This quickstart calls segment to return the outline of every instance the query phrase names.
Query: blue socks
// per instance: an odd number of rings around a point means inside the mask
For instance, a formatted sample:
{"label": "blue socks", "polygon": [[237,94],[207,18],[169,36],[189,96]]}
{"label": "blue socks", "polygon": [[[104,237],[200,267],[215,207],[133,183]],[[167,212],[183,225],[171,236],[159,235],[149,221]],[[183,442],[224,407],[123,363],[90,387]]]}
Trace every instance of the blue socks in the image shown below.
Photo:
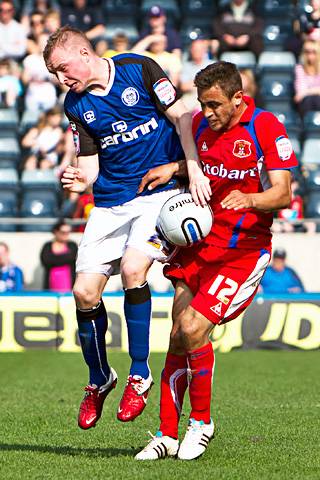
{"label": "blue socks", "polygon": [[110,373],[110,368],[107,361],[105,339],[108,324],[107,313],[102,299],[97,306],[89,309],[77,309],[76,313],[79,331],[79,336],[83,354],[85,361],[89,368],[89,383],[97,385],[99,387],[107,383]]}
{"label": "blue socks", "polygon": [[132,362],[130,371],[130,375],[138,375],[145,379],[149,377],[150,371],[148,363],[149,351],[149,337],[151,310],[151,296],[149,287],[147,281],[144,284],[138,287],[130,289],[125,289],[124,310],[127,324],[129,344],[129,352]]}

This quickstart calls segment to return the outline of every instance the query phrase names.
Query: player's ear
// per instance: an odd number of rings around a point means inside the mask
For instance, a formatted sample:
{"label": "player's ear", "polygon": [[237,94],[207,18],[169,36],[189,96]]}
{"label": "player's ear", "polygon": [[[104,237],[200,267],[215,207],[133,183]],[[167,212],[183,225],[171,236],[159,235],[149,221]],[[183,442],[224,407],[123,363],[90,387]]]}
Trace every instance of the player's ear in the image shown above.
{"label": "player's ear", "polygon": [[234,97],[234,103],[236,107],[239,107],[242,101],[243,96],[243,92],[244,91],[240,90],[239,91],[235,93],[233,99]]}
{"label": "player's ear", "polygon": [[82,47],[80,50],[80,54],[84,57],[84,59],[86,62],[87,64],[89,61],[88,49],[86,47]]}

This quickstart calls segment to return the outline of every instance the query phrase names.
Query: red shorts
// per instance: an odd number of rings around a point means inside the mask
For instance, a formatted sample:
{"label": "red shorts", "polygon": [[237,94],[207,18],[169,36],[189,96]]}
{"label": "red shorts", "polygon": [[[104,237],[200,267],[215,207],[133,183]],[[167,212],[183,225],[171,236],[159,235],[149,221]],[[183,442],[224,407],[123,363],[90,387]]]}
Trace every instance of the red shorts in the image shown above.
{"label": "red shorts", "polygon": [[215,324],[225,323],[239,316],[251,302],[256,292],[262,277],[270,261],[271,249],[253,250],[223,248],[202,244],[193,247],[180,249],[170,265],[165,265],[164,273],[174,284],[181,279],[190,289],[194,295],[191,306]]}

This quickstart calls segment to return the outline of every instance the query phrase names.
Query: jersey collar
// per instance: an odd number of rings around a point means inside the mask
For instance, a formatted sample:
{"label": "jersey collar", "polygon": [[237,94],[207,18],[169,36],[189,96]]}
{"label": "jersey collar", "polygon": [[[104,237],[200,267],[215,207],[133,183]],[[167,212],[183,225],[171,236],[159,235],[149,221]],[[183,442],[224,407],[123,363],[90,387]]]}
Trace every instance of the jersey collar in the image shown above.
{"label": "jersey collar", "polygon": [[87,92],[90,94],[96,96],[107,96],[109,93],[112,87],[114,82],[115,72],[115,66],[113,60],[110,58],[104,58],[104,60],[108,62],[109,67],[110,71],[109,81],[107,86],[105,90],[102,92]]}
{"label": "jersey collar", "polygon": [[246,103],[247,107],[243,114],[242,115],[239,121],[239,123],[249,123],[253,115],[254,111],[256,107],[255,106],[254,100],[250,97],[248,96],[243,96],[243,101]]}

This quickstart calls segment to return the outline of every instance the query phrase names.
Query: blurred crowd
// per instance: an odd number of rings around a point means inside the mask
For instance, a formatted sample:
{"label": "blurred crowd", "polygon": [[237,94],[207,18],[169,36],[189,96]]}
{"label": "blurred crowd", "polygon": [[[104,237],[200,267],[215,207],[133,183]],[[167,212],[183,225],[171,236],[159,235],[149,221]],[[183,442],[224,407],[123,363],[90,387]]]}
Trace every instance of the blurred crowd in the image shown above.
{"label": "blurred crowd", "polygon": [[[320,223],[313,220],[320,217],[320,159],[318,154],[320,133],[320,0],[170,0],[153,4],[147,0],[3,0],[0,3],[0,127],[6,111],[17,113],[17,120],[13,130],[0,131],[0,190],[5,169],[15,168],[18,182],[25,186],[24,178],[31,178],[40,171],[50,171],[57,180],[64,169],[72,160],[74,155],[72,135],[63,112],[63,103],[66,91],[46,69],[42,53],[49,35],[59,27],[68,24],[83,30],[100,56],[109,57],[126,52],[132,52],[149,56],[159,63],[181,94],[190,111],[196,112],[199,108],[193,80],[196,72],[218,59],[236,62],[241,72],[245,94],[255,98],[257,106],[273,111],[286,126],[301,164],[292,175],[292,201],[289,208],[279,212],[274,228],[275,232],[320,232]],[[24,201],[20,190],[16,206],[10,210],[20,216],[53,216],[57,218],[86,219],[93,205],[91,191],[67,196],[56,188],[52,211],[38,206],[41,199],[37,198],[37,207]],[[2,152],[2,144],[12,145],[7,139],[17,141],[17,156],[11,161],[12,152]],[[0,196],[0,216],[9,217],[4,201]],[[0,230],[7,230],[2,223]],[[81,231],[83,226],[74,228]]]}

